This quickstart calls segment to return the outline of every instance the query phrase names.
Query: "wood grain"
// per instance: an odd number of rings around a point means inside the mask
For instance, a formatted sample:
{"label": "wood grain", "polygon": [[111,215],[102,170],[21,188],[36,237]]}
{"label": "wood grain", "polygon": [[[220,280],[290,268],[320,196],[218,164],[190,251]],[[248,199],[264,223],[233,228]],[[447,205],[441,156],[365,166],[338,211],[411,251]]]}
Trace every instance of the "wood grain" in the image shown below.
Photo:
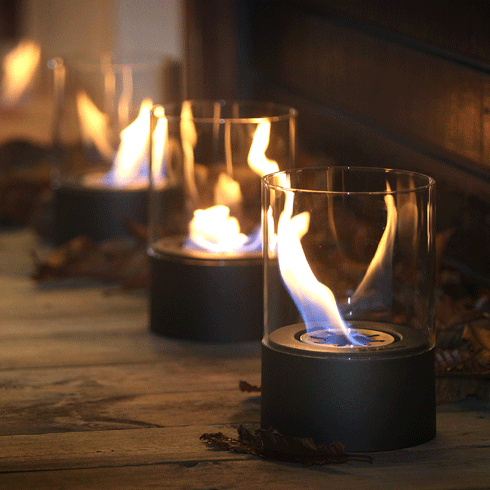
{"label": "wood grain", "polygon": [[215,450],[198,439],[203,433],[221,431],[234,438],[239,424],[257,428],[260,420],[260,395],[239,392],[239,379],[260,385],[260,345],[256,343],[232,344],[202,344],[165,339],[151,334],[146,324],[146,297],[136,295],[106,296],[104,285],[38,290],[27,276],[16,272],[15,264],[25,264],[27,234],[21,232],[6,236],[0,234],[0,248],[7,252],[11,264],[0,273],[0,489],[131,489],[164,488],[186,489],[223,488],[335,488],[400,489],[427,488],[465,490],[487,489],[490,481],[490,402],[467,401],[438,408],[437,436],[433,441],[414,448],[375,454],[373,465],[363,463],[307,468],[300,465],[269,462],[250,456]]}

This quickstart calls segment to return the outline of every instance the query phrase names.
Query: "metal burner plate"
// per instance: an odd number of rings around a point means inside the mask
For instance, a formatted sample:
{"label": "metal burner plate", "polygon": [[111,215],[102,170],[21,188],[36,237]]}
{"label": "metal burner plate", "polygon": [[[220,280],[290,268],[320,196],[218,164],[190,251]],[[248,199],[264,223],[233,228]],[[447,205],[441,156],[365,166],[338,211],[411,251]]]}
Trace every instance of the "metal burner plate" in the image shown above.
{"label": "metal burner plate", "polygon": [[[341,334],[333,335],[323,329],[309,333],[303,333],[300,337],[301,341],[311,345],[331,347],[342,349],[352,349],[358,347],[345,340],[345,336]],[[353,329],[349,328],[347,333],[350,336],[358,333],[370,339],[370,341],[362,347],[380,347],[392,344],[396,340],[394,336],[384,331],[360,328],[361,329]],[[335,342],[332,342],[335,338],[340,339]]]}
{"label": "metal burner plate", "polygon": [[305,324],[296,324],[283,327],[273,331],[264,342],[270,348],[299,355],[318,357],[340,356],[349,359],[355,357],[367,358],[374,357],[393,357],[411,355],[415,352],[420,352],[428,350],[432,347],[431,340],[423,332],[398,325],[368,321],[353,321],[349,323],[349,327],[353,332],[357,332],[370,338],[370,342],[365,345],[351,345],[345,341],[345,336],[341,342],[333,341],[329,338],[327,342],[321,337],[320,331],[307,333]]}

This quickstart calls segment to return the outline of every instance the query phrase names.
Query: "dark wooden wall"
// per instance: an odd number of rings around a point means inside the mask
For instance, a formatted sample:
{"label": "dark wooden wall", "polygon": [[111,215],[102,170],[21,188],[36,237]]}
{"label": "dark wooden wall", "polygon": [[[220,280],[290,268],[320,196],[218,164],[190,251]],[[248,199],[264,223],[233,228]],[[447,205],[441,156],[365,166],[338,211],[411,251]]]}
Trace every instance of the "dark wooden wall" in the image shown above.
{"label": "dark wooden wall", "polygon": [[413,169],[434,176],[438,183],[438,229],[456,229],[448,251],[448,260],[485,277],[490,278],[490,162],[490,2],[462,0],[446,1],[441,0],[401,2],[374,0],[369,2],[317,0],[290,1],[270,0],[200,1],[188,0],[187,5],[188,21],[187,70],[189,96],[209,98],[245,98],[266,99],[289,104],[299,109],[298,134],[300,151],[315,156],[308,161],[348,165],[365,165]]}

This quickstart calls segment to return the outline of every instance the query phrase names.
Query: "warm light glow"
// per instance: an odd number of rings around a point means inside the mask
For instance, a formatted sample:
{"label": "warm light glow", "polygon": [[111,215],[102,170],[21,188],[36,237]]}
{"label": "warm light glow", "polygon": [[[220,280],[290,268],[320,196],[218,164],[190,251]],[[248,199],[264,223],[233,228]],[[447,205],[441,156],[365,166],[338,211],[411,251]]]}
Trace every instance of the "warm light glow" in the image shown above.
{"label": "warm light glow", "polygon": [[[291,191],[285,191],[286,199],[284,209],[279,219],[277,237],[277,254],[281,276],[303,319],[309,333],[321,330],[321,336],[331,337],[330,332],[344,337],[352,345],[366,345],[370,340],[359,333],[350,331],[345,323],[332,290],[317,280],[308,263],[301,244],[301,239],[308,232],[310,215],[307,211],[292,217],[292,205],[294,196]],[[387,222],[374,256],[361,282],[343,310],[347,309],[351,312],[362,305],[371,307],[386,306],[392,299],[392,266],[393,248],[397,226],[397,211],[393,195],[387,194],[384,199],[387,211]],[[387,192],[392,191],[387,183]]]}
{"label": "warm light glow", "polygon": [[184,177],[184,178],[190,198],[197,204],[198,202],[198,192],[195,180],[194,169],[194,149],[197,143],[197,134],[194,122],[193,121],[193,115],[190,101],[184,101],[182,105],[180,127],[182,138]]}
{"label": "warm light glow", "polygon": [[217,205],[203,210],[202,209],[194,211],[194,217],[189,226],[189,240],[193,246],[186,248],[195,248],[216,253],[222,253],[239,251],[244,246],[248,239],[246,235],[240,232],[240,226],[237,219],[229,215],[229,207],[221,205]]}
{"label": "warm light glow", "polygon": [[277,253],[281,276],[302,317],[308,332],[319,330],[331,331],[338,335],[342,335],[350,340],[353,345],[365,345],[357,341],[355,337],[350,338],[348,329],[339,311],[333,292],[325,285],[319,282],[314,275],[305,256],[301,243],[301,239],[307,232],[309,228],[310,215],[307,211],[292,217],[293,194],[285,190],[286,198],[285,207],[279,219],[277,239],[278,240]]}
{"label": "warm light glow", "polygon": [[[375,254],[361,282],[352,297],[349,305],[350,309],[358,307],[359,302],[368,303],[371,307],[378,306],[387,306],[387,302],[391,303],[392,297],[392,266],[393,248],[397,226],[397,211],[393,195],[387,194],[384,198],[387,211],[387,220],[385,228],[376,250]],[[391,191],[390,187],[387,183],[387,192]]]}
{"label": "warm light glow", "polygon": [[261,230],[260,225],[249,237],[241,232],[239,222],[235,217],[230,216],[230,208],[235,208],[241,205],[242,196],[239,184],[226,173],[220,173],[214,191],[214,199],[217,204],[206,209],[199,209],[194,212],[194,217],[189,226],[189,236],[184,246],[185,250],[198,250],[216,253],[250,253],[261,252]]}
{"label": "warm light glow", "polygon": [[[143,100],[137,118],[120,133],[120,143],[116,152],[110,143],[111,139],[108,116],[98,109],[85,92],[78,92],[77,97],[77,106],[80,122],[82,137],[85,145],[93,145],[104,159],[113,163],[111,169],[99,179],[99,184],[112,187],[139,187],[148,185],[148,162],[149,140],[151,100],[147,99]],[[89,176],[86,182],[92,185],[97,183],[95,179]],[[156,161],[162,161],[162,157],[157,157],[157,153],[164,150],[160,147],[155,153]],[[161,166],[155,171],[162,171]],[[162,132],[162,126],[157,130]]]}
{"label": "warm light glow", "polygon": [[168,122],[165,116],[165,112],[163,106],[158,106],[153,110],[158,119],[154,130],[154,134],[152,152],[152,178],[155,186],[161,186],[165,182],[167,170],[165,163],[165,151],[168,146]]}
{"label": "warm light glow", "polygon": [[98,109],[87,94],[83,90],[77,93],[76,99],[77,109],[79,117],[82,140],[86,146],[94,145],[97,150],[103,158],[109,161],[113,159],[115,152],[110,142],[110,134],[108,116]]}
{"label": "warm light glow", "polygon": [[218,205],[222,205],[234,208],[235,206],[239,206],[242,201],[242,195],[239,183],[227,174],[222,172],[220,173],[214,189],[214,202]]}
{"label": "warm light glow", "polygon": [[33,81],[34,76],[40,61],[41,53],[41,48],[37,43],[25,40],[20,42],[17,46],[6,55],[3,61],[3,75],[1,85],[1,105],[11,107],[18,103],[19,100]]}
{"label": "warm light glow", "polygon": [[279,169],[277,162],[266,157],[265,152],[269,144],[271,123],[267,120],[264,120],[258,124],[256,131],[255,131],[248,157],[248,163],[251,169],[261,177],[270,173],[277,172]]}
{"label": "warm light glow", "polygon": [[148,182],[148,162],[150,119],[150,111],[152,107],[152,101],[146,98],[142,103],[137,118],[127,127],[121,133],[121,141],[111,169],[104,177],[104,182],[115,187],[123,187],[139,185],[146,185]]}
{"label": "warm light glow", "polygon": [[[230,209],[237,210],[242,204],[242,195],[240,184],[232,178],[230,173],[220,172],[214,190],[214,206],[205,210],[200,209],[195,212],[190,227],[189,237],[184,248],[224,253],[255,253],[261,250],[261,231],[260,224],[250,236],[241,233],[238,220],[230,215]],[[183,136],[184,166],[185,176],[190,196],[194,198],[194,202],[198,202],[194,173],[194,156],[193,151],[197,141],[197,135],[195,126],[192,120],[192,111],[189,103],[184,103],[181,114],[181,132]],[[258,124],[248,156],[249,165],[257,174],[262,175],[279,169],[277,163],[267,158],[264,153],[269,143],[270,121],[265,120]],[[232,166],[229,148],[227,154],[230,161],[226,168],[231,172]]]}

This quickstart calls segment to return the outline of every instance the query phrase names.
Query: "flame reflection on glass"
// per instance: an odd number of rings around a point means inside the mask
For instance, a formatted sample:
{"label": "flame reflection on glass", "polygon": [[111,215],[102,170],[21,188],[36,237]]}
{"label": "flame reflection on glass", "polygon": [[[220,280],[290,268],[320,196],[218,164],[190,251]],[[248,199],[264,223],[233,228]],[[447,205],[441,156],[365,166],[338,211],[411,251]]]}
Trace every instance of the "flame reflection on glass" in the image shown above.
{"label": "flame reflection on glass", "polygon": [[1,86],[0,104],[5,107],[11,107],[15,106],[31,84],[40,61],[41,53],[41,48],[37,43],[27,40],[23,40],[5,56],[2,67],[3,71]]}
{"label": "flame reflection on glass", "polygon": [[[348,307],[350,313],[367,303],[371,306],[386,305],[392,301],[392,290],[391,286],[393,246],[397,227],[397,211],[393,196],[389,193],[384,198],[387,211],[387,222],[373,258],[362,280],[354,293],[349,299],[347,304],[340,308],[331,289],[317,280],[309,265],[301,244],[302,237],[309,231],[310,213],[305,212],[292,216],[294,195],[286,190],[284,209],[279,218],[277,237],[277,252],[280,274],[303,319],[308,333],[321,338],[325,343],[340,346],[350,345],[364,346],[370,343],[370,338],[348,327],[340,313]],[[391,192],[388,184],[386,192]]]}

